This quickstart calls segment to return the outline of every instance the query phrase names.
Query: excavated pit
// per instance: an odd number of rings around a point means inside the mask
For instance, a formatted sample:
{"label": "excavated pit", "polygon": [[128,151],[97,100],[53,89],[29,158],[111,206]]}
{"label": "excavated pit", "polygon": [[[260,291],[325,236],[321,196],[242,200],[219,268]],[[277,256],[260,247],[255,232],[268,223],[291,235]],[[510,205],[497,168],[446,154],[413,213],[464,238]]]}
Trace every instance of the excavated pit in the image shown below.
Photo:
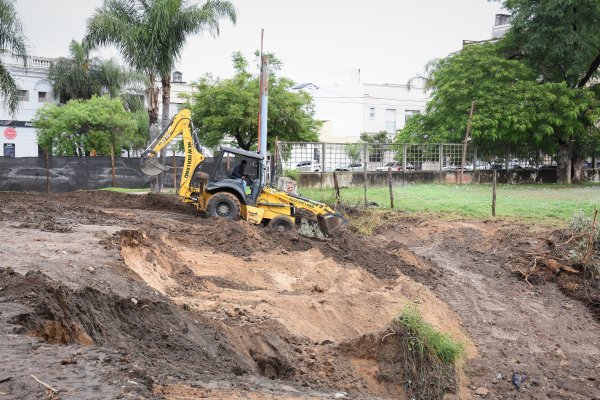
{"label": "excavated pit", "polygon": [[[384,246],[343,231],[330,240],[309,239],[292,232],[283,235],[270,229],[254,227],[242,221],[223,221],[200,217],[197,212],[170,196],[117,194],[108,192],[78,192],[67,195],[31,196],[20,194],[2,195],[12,206],[0,209],[0,218],[10,229],[45,232],[39,244],[43,247],[41,268],[16,272],[6,269],[0,272],[4,282],[1,300],[23,305],[27,309],[6,322],[20,327],[18,332],[54,345],[98,347],[118,350],[123,358],[135,364],[135,378],[168,393],[169,387],[196,380],[210,381],[218,378],[260,376],[273,381],[291,383],[302,391],[343,391],[365,398],[407,395],[400,382],[385,385],[379,377],[377,360],[352,350],[356,339],[380,331],[408,304],[418,298],[425,315],[439,327],[468,342],[460,328],[457,316],[415,279],[434,286],[440,276],[433,265],[398,245]],[[46,243],[55,240],[64,243],[56,246],[56,256],[47,254]]]}

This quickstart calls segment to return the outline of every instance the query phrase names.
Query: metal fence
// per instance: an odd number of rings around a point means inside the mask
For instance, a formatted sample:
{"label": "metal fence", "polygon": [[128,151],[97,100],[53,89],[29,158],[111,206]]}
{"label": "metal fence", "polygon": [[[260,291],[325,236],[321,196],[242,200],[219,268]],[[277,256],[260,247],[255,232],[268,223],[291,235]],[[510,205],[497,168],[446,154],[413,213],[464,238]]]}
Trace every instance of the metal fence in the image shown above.
{"label": "metal fence", "polygon": [[277,142],[277,163],[280,170],[293,170],[301,172],[363,171],[367,172],[388,171],[452,171],[460,169],[464,159],[464,170],[495,169],[536,169],[557,167],[557,154],[546,154],[533,146],[521,146],[517,148],[507,148],[504,154],[481,150],[471,145],[455,144],[445,144],[423,143],[418,144],[378,143],[329,143],[307,142]]}

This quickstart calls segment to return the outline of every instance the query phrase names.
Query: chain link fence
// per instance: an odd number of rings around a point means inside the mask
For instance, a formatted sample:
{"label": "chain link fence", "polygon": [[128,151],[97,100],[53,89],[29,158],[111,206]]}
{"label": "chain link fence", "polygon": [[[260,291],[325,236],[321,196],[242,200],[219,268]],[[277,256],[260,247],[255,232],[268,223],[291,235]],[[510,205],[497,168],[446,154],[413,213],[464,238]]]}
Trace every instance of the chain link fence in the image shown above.
{"label": "chain link fence", "polygon": [[390,208],[420,212],[446,212],[483,217],[495,215],[535,219],[547,219],[565,221],[578,212],[592,213],[595,206],[600,203],[600,187],[596,187],[590,182],[598,180],[598,174],[592,163],[588,163],[584,176],[589,183],[582,185],[556,185],[557,177],[558,155],[545,153],[535,146],[521,146],[493,152],[472,145],[423,143],[419,144],[377,143],[320,143],[278,142],[273,156],[275,177],[288,176],[298,181],[298,191],[301,195],[340,206]]}
{"label": "chain link fence", "polygon": [[464,156],[464,170],[511,169],[531,169],[557,167],[557,155],[544,153],[534,146],[521,146],[517,148],[507,148],[505,154],[481,150],[472,145],[423,143],[419,144],[377,143],[329,143],[307,142],[277,142],[277,160],[280,171],[291,170],[302,172],[364,171],[369,172],[387,171],[389,168],[393,171],[458,171],[463,165]]}

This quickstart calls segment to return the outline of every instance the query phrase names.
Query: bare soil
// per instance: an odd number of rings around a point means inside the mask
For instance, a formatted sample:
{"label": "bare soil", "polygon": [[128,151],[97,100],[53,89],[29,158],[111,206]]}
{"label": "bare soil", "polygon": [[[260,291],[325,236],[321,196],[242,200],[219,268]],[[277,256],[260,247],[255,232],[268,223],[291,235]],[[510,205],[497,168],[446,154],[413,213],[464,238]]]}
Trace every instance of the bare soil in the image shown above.
{"label": "bare soil", "polygon": [[[310,239],[291,233],[285,235],[241,221],[224,221],[203,217],[173,196],[134,195],[106,192],[77,192],[66,194],[0,194],[0,381],[0,398],[165,398],[169,399],[380,398],[412,398],[416,392],[402,364],[405,352],[390,323],[407,304],[417,304],[426,321],[465,344],[466,354],[458,374],[446,381],[447,398],[476,398],[475,390],[488,389],[486,398],[552,398],[581,399],[600,398],[600,334],[598,321],[584,302],[571,297],[559,280],[578,280],[572,276],[556,273],[532,286],[512,271],[529,267],[533,256],[552,253],[551,232],[500,222],[418,220],[395,217],[369,237],[360,237],[347,230],[328,240]],[[512,382],[513,373],[528,374],[519,391]],[[31,375],[59,390],[55,395],[33,379]]]}

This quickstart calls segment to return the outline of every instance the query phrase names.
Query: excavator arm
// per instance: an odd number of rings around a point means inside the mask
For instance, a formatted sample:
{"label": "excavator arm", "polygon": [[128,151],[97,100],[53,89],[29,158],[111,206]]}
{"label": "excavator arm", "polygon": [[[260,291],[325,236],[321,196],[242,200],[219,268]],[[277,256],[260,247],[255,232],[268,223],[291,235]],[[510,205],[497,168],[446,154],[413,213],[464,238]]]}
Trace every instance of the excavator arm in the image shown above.
{"label": "excavator arm", "polygon": [[157,175],[167,171],[168,169],[160,163],[159,154],[167,145],[181,134],[184,146],[185,159],[178,191],[178,195],[186,199],[190,199],[197,188],[192,187],[192,178],[198,166],[206,159],[202,153],[198,139],[195,132],[192,129],[191,113],[189,109],[183,109],[173,117],[168,127],[155,139],[150,144],[142,154],[141,159],[141,169],[144,174],[151,176]]}

